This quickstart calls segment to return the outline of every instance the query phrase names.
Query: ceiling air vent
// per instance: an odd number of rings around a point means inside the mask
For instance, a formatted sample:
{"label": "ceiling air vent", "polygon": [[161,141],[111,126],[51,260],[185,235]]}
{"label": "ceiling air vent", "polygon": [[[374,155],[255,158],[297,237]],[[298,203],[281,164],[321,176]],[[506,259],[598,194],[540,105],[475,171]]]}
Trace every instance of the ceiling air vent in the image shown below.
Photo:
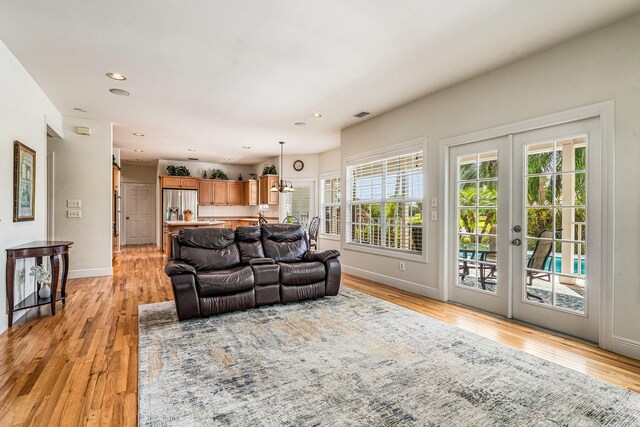
{"label": "ceiling air vent", "polygon": [[365,112],[363,111],[361,112],[357,114],[356,113],[354,117],[361,118],[362,118],[370,114],[369,112]]}
{"label": "ceiling air vent", "polygon": [[186,158],[191,161],[195,161],[199,160],[199,158],[189,157],[190,158]]}

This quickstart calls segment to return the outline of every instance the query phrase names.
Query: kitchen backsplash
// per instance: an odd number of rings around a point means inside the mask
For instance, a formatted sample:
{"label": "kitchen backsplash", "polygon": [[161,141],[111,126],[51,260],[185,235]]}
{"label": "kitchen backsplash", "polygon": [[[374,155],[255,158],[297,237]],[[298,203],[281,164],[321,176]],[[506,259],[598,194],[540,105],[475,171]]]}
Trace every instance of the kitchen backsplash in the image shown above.
{"label": "kitchen backsplash", "polygon": [[[242,217],[252,217],[256,216],[260,206],[205,206],[198,206],[198,217],[229,217],[233,216]],[[273,210],[262,210],[264,217],[278,217],[278,207],[274,205]]]}

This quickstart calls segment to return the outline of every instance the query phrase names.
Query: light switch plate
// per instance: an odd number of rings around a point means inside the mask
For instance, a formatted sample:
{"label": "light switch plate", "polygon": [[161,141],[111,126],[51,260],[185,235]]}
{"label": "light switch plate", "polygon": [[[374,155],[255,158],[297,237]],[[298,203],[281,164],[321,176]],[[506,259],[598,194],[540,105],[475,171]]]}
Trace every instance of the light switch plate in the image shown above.
{"label": "light switch plate", "polygon": [[434,198],[431,199],[431,207],[435,207],[434,208],[438,206],[438,199],[434,197]]}
{"label": "light switch plate", "polygon": [[80,208],[81,206],[81,200],[67,200],[67,206],[71,208]]}
{"label": "light switch plate", "polygon": [[81,218],[81,210],[74,209],[70,209],[68,210],[67,211],[67,217],[70,218]]}

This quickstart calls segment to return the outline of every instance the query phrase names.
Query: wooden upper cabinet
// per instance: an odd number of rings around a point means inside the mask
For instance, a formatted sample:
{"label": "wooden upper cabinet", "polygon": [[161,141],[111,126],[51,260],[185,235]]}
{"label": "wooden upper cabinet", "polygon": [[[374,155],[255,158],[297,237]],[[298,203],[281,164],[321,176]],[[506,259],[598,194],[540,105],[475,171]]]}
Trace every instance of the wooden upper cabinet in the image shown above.
{"label": "wooden upper cabinet", "polygon": [[198,178],[187,177],[163,176],[161,176],[161,188],[177,188],[194,189],[198,189]]}
{"label": "wooden upper cabinet", "polygon": [[258,182],[257,180],[249,180],[244,182],[244,205],[250,206],[254,206],[259,204],[259,200],[258,193],[259,193]]}
{"label": "wooden upper cabinet", "polygon": [[273,186],[273,185],[278,183],[278,175],[261,175],[259,183],[259,196],[260,204],[278,205],[279,201],[279,192],[271,192],[270,190]]}
{"label": "wooden upper cabinet", "polygon": [[228,181],[228,198],[227,203],[230,205],[243,205],[243,181]]}
{"label": "wooden upper cabinet", "polygon": [[213,204],[218,205],[228,205],[228,181],[221,181],[213,180]]}
{"label": "wooden upper cabinet", "polygon": [[198,204],[204,205],[208,205],[213,204],[213,182],[209,181],[201,180],[198,183]]}

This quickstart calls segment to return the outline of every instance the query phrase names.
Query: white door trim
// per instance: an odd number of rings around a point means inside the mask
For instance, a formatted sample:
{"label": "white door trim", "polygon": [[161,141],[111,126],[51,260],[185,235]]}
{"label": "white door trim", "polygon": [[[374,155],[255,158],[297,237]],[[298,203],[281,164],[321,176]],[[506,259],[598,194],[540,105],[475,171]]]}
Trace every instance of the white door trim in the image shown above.
{"label": "white door trim", "polygon": [[[444,211],[441,216],[443,220],[440,225],[440,243],[445,255],[449,253],[449,241],[447,235],[449,216],[449,149],[454,146],[542,128],[590,118],[599,118],[601,129],[602,157],[601,161],[602,173],[605,180],[602,184],[602,221],[601,240],[604,246],[600,261],[602,276],[599,335],[599,346],[608,350],[612,349],[613,326],[613,303],[614,281],[613,267],[614,257],[613,253],[614,223],[614,165],[615,131],[614,125],[615,105],[613,100],[603,102],[534,118],[440,140],[439,145],[439,159],[443,168],[440,172],[440,192]],[[446,255],[442,257],[439,275],[440,300],[448,301],[449,265],[450,261]]]}
{"label": "white door trim", "polygon": [[155,244],[156,240],[156,216],[157,212],[155,207],[156,205],[156,188],[155,184],[143,183],[129,183],[125,182],[122,183],[121,202],[121,220],[123,225],[121,227],[121,245],[127,245],[127,240],[128,228],[126,219],[122,218],[126,215],[126,207],[127,199],[126,195],[128,186],[143,186],[149,188],[153,198],[152,203],[151,215],[152,217],[151,221],[153,225],[153,231],[152,242],[149,244]]}

